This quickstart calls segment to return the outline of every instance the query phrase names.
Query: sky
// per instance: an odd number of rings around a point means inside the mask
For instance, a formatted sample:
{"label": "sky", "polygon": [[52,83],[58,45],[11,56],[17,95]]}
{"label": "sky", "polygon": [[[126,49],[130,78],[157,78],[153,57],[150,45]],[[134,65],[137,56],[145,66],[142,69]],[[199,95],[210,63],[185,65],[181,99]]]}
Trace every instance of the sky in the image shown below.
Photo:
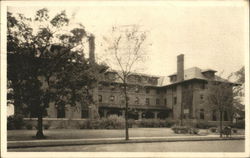
{"label": "sky", "polygon": [[238,2],[233,4],[221,3],[212,3],[197,5],[193,3],[177,3],[166,1],[166,3],[159,4],[155,3],[150,5],[145,2],[134,3],[132,2],[114,4],[100,2],[88,6],[87,2],[71,5],[63,4],[51,6],[47,5],[31,6],[16,6],[8,7],[8,11],[12,12],[21,13],[27,16],[34,17],[35,11],[44,7],[48,8],[53,16],[61,10],[66,10],[67,15],[72,18],[72,20],[83,24],[88,32],[93,33],[96,38],[96,56],[101,57],[105,53],[101,45],[103,38],[113,26],[126,25],[139,25],[141,30],[147,32],[147,41],[152,44],[148,50],[148,59],[141,65],[145,68],[142,73],[161,76],[166,76],[176,72],[176,67],[177,55],[181,54],[185,54],[185,68],[198,67],[202,69],[211,68],[223,73],[224,77],[240,69],[244,64],[247,51],[246,47],[248,40],[247,38],[248,34],[248,10],[247,3]]}

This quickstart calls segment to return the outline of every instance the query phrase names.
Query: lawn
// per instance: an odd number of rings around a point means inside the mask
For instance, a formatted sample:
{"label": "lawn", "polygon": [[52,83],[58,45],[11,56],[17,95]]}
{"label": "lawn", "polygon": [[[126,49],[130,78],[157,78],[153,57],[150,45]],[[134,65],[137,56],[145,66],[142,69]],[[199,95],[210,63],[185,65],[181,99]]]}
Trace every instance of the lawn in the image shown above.
{"label": "lawn", "polygon": [[[125,130],[123,129],[119,130],[95,129],[96,130],[90,129],[51,129],[49,130],[44,130],[44,133],[47,137],[47,139],[86,139],[107,138],[118,138],[125,137]],[[176,134],[169,128],[133,128],[129,129],[129,136],[132,137],[161,137],[174,136],[178,136],[181,134]],[[36,133],[36,130],[11,130],[7,131],[7,137],[8,141],[15,140],[32,140]],[[208,130],[200,130],[200,135],[205,135],[209,134]],[[240,134],[244,133],[244,131],[239,131],[238,134]],[[184,135],[186,134],[182,134],[180,135]]]}
{"label": "lawn", "polygon": [[[44,134],[46,135],[48,139],[82,139],[103,138],[118,138],[125,137],[125,130],[123,129],[119,130],[119,129],[114,130],[110,129],[94,129],[96,130],[90,129],[52,129],[48,130],[44,130]],[[130,130],[129,128],[129,133],[130,137],[161,137],[172,136],[176,136],[176,134],[169,128],[131,128]],[[31,137],[36,134],[36,130],[9,130],[7,133],[8,140],[28,140],[35,139]]]}

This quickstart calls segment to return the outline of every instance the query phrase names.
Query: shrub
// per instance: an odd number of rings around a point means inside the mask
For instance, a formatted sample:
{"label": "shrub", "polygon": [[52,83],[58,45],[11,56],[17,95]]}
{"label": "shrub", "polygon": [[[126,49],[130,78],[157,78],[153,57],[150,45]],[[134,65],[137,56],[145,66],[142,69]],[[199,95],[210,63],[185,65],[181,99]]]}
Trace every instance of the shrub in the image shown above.
{"label": "shrub", "polygon": [[190,128],[190,129],[189,133],[192,134],[198,134],[199,133],[199,129],[197,128]]}
{"label": "shrub", "polygon": [[172,120],[165,120],[165,127],[170,127],[174,126],[176,122]]}
{"label": "shrub", "polygon": [[23,115],[19,114],[15,114],[17,115],[9,116],[7,119],[7,129],[9,130],[20,129],[24,126]]}
{"label": "shrub", "polygon": [[125,126],[125,122],[124,118],[120,117],[116,115],[112,115],[107,118],[96,119],[92,120],[87,120],[83,122],[80,126],[80,129],[123,129]]}
{"label": "shrub", "polygon": [[190,127],[184,126],[175,126],[171,128],[174,132],[174,133],[179,134],[185,134],[190,132]]}
{"label": "shrub", "polygon": [[32,130],[33,126],[31,124],[27,124],[26,127],[27,130]]}
{"label": "shrub", "polygon": [[233,133],[237,133],[237,129],[233,128],[235,129],[232,129]]}
{"label": "shrub", "polygon": [[217,129],[216,127],[211,127],[209,130],[213,133],[215,133]]}
{"label": "shrub", "polygon": [[[123,117],[120,117],[116,115],[112,115],[108,117],[104,122],[106,129],[123,129],[125,126],[125,121]],[[102,121],[101,123],[103,123]]]}
{"label": "shrub", "polygon": [[138,121],[134,120],[135,119],[130,119],[129,118],[128,123],[129,128],[138,127],[139,125]]}
{"label": "shrub", "polygon": [[89,129],[90,127],[90,120],[86,120],[81,124],[80,125],[80,129]]}

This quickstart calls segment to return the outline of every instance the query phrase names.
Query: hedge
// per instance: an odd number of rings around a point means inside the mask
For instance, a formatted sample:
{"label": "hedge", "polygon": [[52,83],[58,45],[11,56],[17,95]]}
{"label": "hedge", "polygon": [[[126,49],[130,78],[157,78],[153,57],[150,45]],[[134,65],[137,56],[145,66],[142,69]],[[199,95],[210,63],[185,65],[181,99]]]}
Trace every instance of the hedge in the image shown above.
{"label": "hedge", "polygon": [[24,118],[23,115],[19,114],[15,114],[17,115],[9,116],[7,119],[7,130],[9,130],[22,129],[24,126],[25,125],[23,119]]}
{"label": "hedge", "polygon": [[[119,117],[116,115],[112,115],[107,118],[103,118],[96,120],[87,120],[83,123],[80,125],[80,129],[121,129],[125,128],[125,120],[123,117]],[[175,123],[174,121],[155,119],[147,119],[137,120],[129,119],[128,122],[129,128],[138,127],[151,128],[170,127],[174,125]]]}

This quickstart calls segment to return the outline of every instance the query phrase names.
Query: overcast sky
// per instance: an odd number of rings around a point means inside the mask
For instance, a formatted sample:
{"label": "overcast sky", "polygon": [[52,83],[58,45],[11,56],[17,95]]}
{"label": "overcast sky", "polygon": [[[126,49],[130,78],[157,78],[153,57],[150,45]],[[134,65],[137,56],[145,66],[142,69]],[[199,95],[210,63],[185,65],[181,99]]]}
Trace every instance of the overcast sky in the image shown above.
{"label": "overcast sky", "polygon": [[103,37],[112,26],[117,25],[140,25],[142,30],[146,30],[148,34],[148,39],[152,45],[149,50],[148,54],[149,58],[145,63],[145,68],[144,73],[148,73],[154,75],[166,76],[176,71],[176,56],[179,54],[185,54],[185,69],[196,66],[203,69],[207,68],[211,68],[220,72],[224,71],[224,76],[239,69],[244,65],[244,55],[246,52],[246,39],[248,35],[247,28],[248,20],[246,20],[248,15],[248,10],[247,6],[240,2],[229,6],[225,1],[224,5],[211,4],[207,5],[197,6],[191,5],[195,3],[166,3],[159,5],[144,5],[144,1],[136,5],[131,2],[127,3],[123,2],[122,4],[110,6],[100,2],[93,6],[85,5],[82,3],[76,7],[67,5],[54,7],[43,6],[35,7],[9,7],[8,11],[23,13],[28,16],[32,17],[37,9],[47,7],[52,14],[58,13],[62,10],[65,10],[69,17],[74,17],[74,21],[82,23],[86,28],[87,31],[93,33],[96,37],[96,53],[99,57],[104,52],[100,46]]}

